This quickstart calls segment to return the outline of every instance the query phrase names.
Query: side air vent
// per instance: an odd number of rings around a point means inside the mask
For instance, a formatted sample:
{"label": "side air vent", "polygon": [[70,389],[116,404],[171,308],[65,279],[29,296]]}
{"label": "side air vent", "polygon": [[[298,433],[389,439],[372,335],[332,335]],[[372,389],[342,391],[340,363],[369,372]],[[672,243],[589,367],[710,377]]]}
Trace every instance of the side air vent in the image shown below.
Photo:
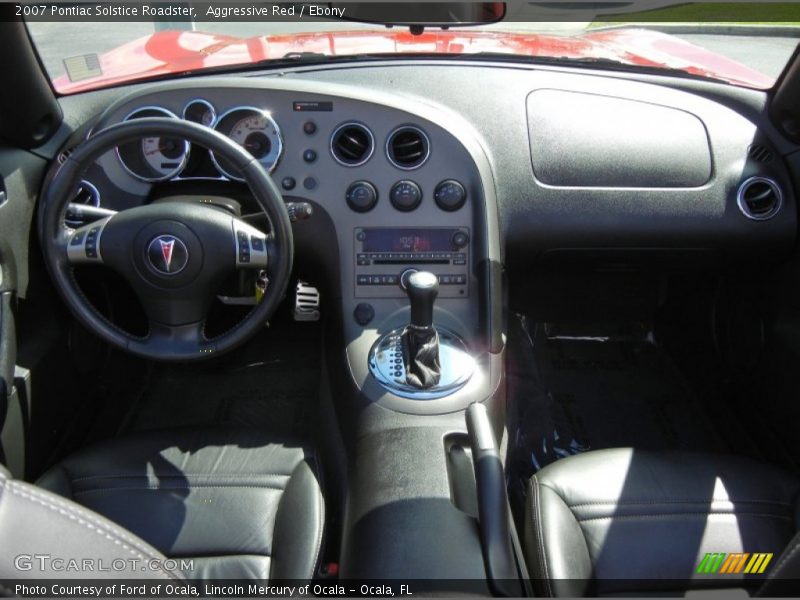
{"label": "side air vent", "polygon": [[370,130],[362,124],[354,122],[349,122],[341,125],[335,130],[331,138],[330,150],[332,155],[340,164],[352,167],[361,165],[367,162],[374,152],[374,138]]}
{"label": "side air vent", "polygon": [[776,182],[771,179],[760,177],[752,177],[743,182],[738,190],[737,201],[739,207],[745,216],[751,219],[761,221],[774,217],[779,211],[782,205],[782,191]]}
{"label": "side air vent", "polygon": [[769,148],[761,144],[752,144],[748,149],[748,156],[753,160],[760,163],[767,163],[771,162],[773,158],[773,154]]}
{"label": "side air vent", "polygon": [[[96,207],[100,207],[100,196],[96,187],[87,181],[81,181],[76,190],[74,195],[70,201],[70,204],[86,205]],[[86,224],[82,221],[73,219],[67,216],[64,222],[71,227],[77,227]]]}
{"label": "side air vent", "polygon": [[419,167],[429,158],[430,148],[428,137],[421,129],[410,126],[404,126],[393,131],[388,138],[386,150],[389,161],[395,166],[404,170],[411,170]]}

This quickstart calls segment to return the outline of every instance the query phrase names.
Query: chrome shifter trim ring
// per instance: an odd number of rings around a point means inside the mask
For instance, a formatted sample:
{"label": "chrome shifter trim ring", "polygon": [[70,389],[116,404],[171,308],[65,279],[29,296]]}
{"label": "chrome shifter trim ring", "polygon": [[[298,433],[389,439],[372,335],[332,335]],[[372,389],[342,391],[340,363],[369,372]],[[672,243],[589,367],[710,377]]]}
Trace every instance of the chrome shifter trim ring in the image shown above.
{"label": "chrome shifter trim ring", "polygon": [[466,345],[458,335],[444,328],[437,327],[440,347],[441,374],[439,383],[431,388],[421,389],[406,383],[406,367],[404,361],[401,336],[405,328],[395,329],[380,338],[373,346],[369,354],[369,369],[374,378],[388,391],[400,397],[415,400],[431,400],[448,396],[461,388],[470,380],[475,368],[475,361],[468,352]]}

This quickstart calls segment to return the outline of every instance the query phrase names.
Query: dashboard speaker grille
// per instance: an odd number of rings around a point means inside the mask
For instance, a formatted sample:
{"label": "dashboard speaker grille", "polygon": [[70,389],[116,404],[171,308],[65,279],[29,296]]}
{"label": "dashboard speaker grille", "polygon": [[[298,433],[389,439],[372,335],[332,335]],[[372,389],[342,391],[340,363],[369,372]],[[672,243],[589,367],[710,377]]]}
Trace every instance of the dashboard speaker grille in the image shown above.
{"label": "dashboard speaker grille", "polygon": [[427,135],[421,130],[415,127],[406,126],[395,130],[389,137],[387,144],[387,155],[389,159],[396,167],[407,170],[416,168],[422,165],[428,158],[430,149]]}
{"label": "dashboard speaker grille", "polygon": [[331,139],[331,152],[334,158],[340,163],[347,166],[358,166],[365,163],[371,156],[374,150],[374,137],[367,127],[358,123],[345,123],[337,128],[334,132]]}
{"label": "dashboard speaker grille", "polygon": [[779,211],[782,205],[782,190],[774,180],[763,177],[752,177],[743,182],[739,188],[737,198],[738,206],[745,216],[754,220],[766,220],[775,216]]}

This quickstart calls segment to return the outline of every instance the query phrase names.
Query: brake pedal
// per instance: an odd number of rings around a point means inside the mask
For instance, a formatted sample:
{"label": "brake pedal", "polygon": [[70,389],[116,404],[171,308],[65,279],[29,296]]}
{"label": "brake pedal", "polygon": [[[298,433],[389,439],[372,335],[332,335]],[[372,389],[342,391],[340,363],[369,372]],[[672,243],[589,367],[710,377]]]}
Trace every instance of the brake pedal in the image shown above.
{"label": "brake pedal", "polygon": [[310,285],[306,282],[298,280],[296,287],[295,302],[293,314],[295,321],[318,321],[320,318],[320,294],[317,288]]}

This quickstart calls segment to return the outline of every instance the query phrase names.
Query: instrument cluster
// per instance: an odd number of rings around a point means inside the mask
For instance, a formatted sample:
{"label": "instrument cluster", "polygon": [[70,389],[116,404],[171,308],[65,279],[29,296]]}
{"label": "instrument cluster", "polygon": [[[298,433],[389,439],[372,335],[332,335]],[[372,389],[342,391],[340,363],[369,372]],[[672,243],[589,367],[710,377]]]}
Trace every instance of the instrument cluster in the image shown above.
{"label": "instrument cluster", "polygon": [[[153,182],[201,177],[243,181],[242,177],[226,159],[204,149],[192,145],[188,141],[165,136],[149,137],[122,145],[117,148],[117,155],[122,166],[133,177],[146,182]],[[182,119],[210,127],[228,137],[248,151],[269,172],[273,171],[281,157],[283,149],[283,141],[280,128],[268,111],[256,107],[244,106],[232,108],[218,116],[215,107],[204,99],[194,99],[183,108]],[[182,118],[161,106],[146,106],[131,112],[124,120],[153,117],[170,118]]]}

